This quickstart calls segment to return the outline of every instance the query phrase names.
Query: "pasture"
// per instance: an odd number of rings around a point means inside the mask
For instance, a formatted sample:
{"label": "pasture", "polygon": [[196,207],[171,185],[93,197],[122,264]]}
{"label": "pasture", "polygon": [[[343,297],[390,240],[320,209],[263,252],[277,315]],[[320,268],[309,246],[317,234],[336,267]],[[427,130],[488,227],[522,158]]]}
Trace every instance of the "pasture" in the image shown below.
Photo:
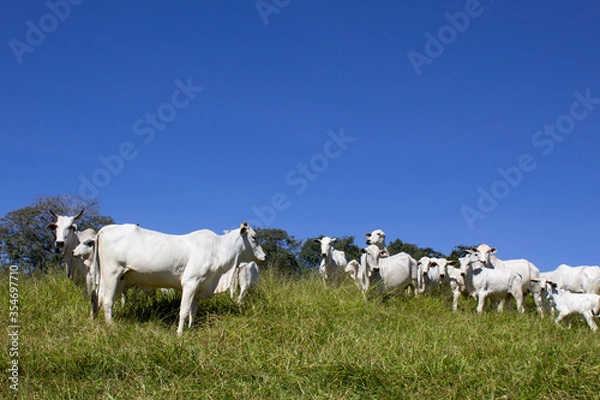
{"label": "pasture", "polygon": [[[539,319],[530,297],[526,298],[526,314],[518,314],[510,302],[503,314],[496,314],[495,307],[487,306],[483,315],[476,315],[474,299],[460,299],[458,312],[452,313],[450,295],[428,295],[415,298],[404,296],[373,298],[366,302],[349,278],[336,288],[326,290],[318,276],[310,275],[297,279],[284,279],[261,270],[261,280],[243,305],[239,306],[225,292],[201,303],[195,325],[180,337],[175,335],[180,297],[160,294],[154,299],[130,293],[126,306],[115,306],[115,325],[107,327],[102,314],[94,321],[89,320],[89,305],[78,288],[61,271],[35,277],[19,276],[19,315],[21,326],[19,341],[19,392],[12,391],[4,377],[0,398],[47,399],[369,399],[589,399],[600,397],[600,335],[592,333],[580,318],[573,318],[571,329],[555,326],[551,318]],[[8,314],[8,275],[3,275],[0,290],[3,313]],[[3,373],[8,376],[8,353],[4,351],[0,364]]]}

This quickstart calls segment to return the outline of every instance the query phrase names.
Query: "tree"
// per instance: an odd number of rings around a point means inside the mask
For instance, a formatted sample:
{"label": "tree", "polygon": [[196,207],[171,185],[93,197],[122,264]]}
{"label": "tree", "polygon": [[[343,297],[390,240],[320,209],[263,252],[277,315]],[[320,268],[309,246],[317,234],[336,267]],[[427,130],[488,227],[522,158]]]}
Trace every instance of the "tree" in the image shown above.
{"label": "tree", "polygon": [[74,195],[63,195],[52,197],[40,197],[34,200],[31,205],[8,213],[0,219],[0,263],[4,265],[16,264],[28,271],[36,269],[45,271],[53,265],[59,264],[62,257],[57,250],[53,248],[54,238],[53,233],[45,227],[55,219],[48,213],[50,209],[60,215],[76,215],[83,207],[85,211],[78,223],[78,230],[92,228],[96,230],[103,226],[114,222],[111,217],[100,215],[98,201]]}
{"label": "tree", "polygon": [[302,265],[298,262],[297,257],[301,242],[290,235],[285,230],[273,228],[256,228],[256,231],[266,256],[266,260],[263,267],[267,269],[273,269],[285,275],[300,275],[302,272]]}
{"label": "tree", "polygon": [[410,254],[414,259],[418,261],[423,256],[440,258],[445,256],[443,253],[436,251],[428,247],[426,248],[421,248],[415,244],[405,243],[400,240],[401,239],[396,239],[388,244],[387,248],[391,255],[396,254],[400,252],[404,252]]}
{"label": "tree", "polygon": [[452,250],[448,258],[449,259],[453,260],[457,260],[465,255],[467,250],[471,249],[472,247],[476,247],[476,246],[456,245]]}

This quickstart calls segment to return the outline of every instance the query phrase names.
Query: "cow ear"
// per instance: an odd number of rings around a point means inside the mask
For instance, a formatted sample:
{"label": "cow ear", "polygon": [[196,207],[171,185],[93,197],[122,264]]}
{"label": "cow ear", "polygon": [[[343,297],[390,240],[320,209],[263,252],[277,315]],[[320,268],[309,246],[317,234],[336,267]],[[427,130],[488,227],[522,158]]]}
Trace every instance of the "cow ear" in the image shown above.
{"label": "cow ear", "polygon": [[470,250],[470,252],[471,254],[475,252],[477,252],[477,248],[476,247],[472,247]]}
{"label": "cow ear", "polygon": [[336,239],[338,238],[332,238],[331,241],[332,243],[338,240]]}
{"label": "cow ear", "polygon": [[496,253],[496,248],[491,248],[490,251],[493,255],[494,254]]}
{"label": "cow ear", "polygon": [[75,231],[77,231],[78,227],[77,224],[73,223],[71,226],[71,228]]}
{"label": "cow ear", "polygon": [[241,223],[240,230],[240,234],[242,234],[243,235],[247,233],[248,227],[247,223],[245,221],[242,225]]}
{"label": "cow ear", "polygon": [[321,244],[321,239],[314,239],[313,242],[319,244]]}
{"label": "cow ear", "polygon": [[386,250],[381,250],[379,254],[382,257],[388,257],[390,255],[388,251]]}
{"label": "cow ear", "polygon": [[367,252],[368,251],[364,248],[361,248],[360,251],[362,254],[366,254]]}
{"label": "cow ear", "polygon": [[457,263],[457,261],[455,260],[449,260],[447,264],[448,265],[456,265]]}
{"label": "cow ear", "polygon": [[51,223],[47,225],[46,228],[47,229],[51,230],[55,230],[57,227],[58,226],[54,223]]}
{"label": "cow ear", "polygon": [[370,238],[371,237],[371,233],[366,233],[365,236],[366,238]]}

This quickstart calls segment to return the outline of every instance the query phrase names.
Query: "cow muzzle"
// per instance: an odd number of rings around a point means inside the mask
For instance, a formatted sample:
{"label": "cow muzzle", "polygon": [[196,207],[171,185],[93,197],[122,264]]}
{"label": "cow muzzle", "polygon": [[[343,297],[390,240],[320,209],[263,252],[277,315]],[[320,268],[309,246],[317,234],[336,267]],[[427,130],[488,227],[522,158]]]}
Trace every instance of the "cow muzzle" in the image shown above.
{"label": "cow muzzle", "polygon": [[63,241],[57,241],[56,240],[55,245],[58,248],[62,248],[60,249],[64,248],[65,244],[65,242]]}

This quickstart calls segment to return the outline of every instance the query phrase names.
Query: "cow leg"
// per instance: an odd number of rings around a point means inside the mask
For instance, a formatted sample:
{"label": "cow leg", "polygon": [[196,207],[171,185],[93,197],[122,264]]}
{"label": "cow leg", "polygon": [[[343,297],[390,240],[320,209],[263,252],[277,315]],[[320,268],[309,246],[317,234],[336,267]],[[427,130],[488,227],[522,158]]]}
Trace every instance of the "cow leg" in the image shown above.
{"label": "cow leg", "polygon": [[559,314],[555,320],[555,323],[558,327],[559,325],[559,323],[568,315],[561,312],[559,312]]}
{"label": "cow leg", "polygon": [[497,309],[498,313],[502,313],[503,311],[505,300],[505,298],[500,298],[498,302],[498,306]]}
{"label": "cow leg", "polygon": [[119,283],[118,280],[118,275],[114,276],[106,277],[103,281],[100,287],[100,301],[102,305],[104,311],[106,323],[110,324],[113,322],[112,313],[113,304],[118,291],[117,288]]}
{"label": "cow leg", "polygon": [[453,291],[453,305],[452,307],[453,311],[457,311],[458,301],[461,294],[460,291]]}
{"label": "cow leg", "polygon": [[477,311],[478,313],[482,313],[484,308],[485,303],[486,295],[485,293],[479,293],[477,297],[478,297],[478,302]]}
{"label": "cow leg", "polygon": [[598,329],[596,324],[593,320],[593,312],[590,310],[589,310],[585,312],[584,311],[583,316],[587,322],[588,326],[595,332]]}
{"label": "cow leg", "polygon": [[185,323],[185,319],[189,317],[189,326],[191,327],[193,320],[192,310],[195,299],[194,300],[199,283],[198,281],[188,281],[183,284],[182,291],[182,296],[180,308],[178,329],[176,334],[181,335],[183,332],[183,327]]}

